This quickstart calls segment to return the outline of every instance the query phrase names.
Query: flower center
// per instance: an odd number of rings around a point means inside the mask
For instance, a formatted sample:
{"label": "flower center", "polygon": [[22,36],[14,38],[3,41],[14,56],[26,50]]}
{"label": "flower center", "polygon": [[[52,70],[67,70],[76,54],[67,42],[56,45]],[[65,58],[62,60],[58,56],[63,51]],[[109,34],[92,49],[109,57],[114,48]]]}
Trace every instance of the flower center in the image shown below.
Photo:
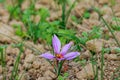
{"label": "flower center", "polygon": [[60,59],[64,57],[63,56],[62,54],[56,54],[56,57]]}

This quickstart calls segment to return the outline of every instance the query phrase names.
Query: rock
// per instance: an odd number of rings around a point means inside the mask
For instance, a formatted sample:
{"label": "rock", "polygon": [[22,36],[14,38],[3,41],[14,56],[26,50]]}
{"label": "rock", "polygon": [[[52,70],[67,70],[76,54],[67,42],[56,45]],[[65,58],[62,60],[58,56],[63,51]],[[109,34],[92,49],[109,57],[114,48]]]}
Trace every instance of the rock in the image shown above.
{"label": "rock", "polygon": [[120,60],[118,56],[115,54],[105,54],[104,57],[109,60]]}
{"label": "rock", "polygon": [[93,79],[94,78],[94,74],[92,66],[92,64],[90,63],[86,65],[82,70],[77,73],[76,72],[76,77],[80,80],[87,78],[87,79],[90,78],[88,79]]}
{"label": "rock", "polygon": [[52,72],[49,70],[47,70],[44,75],[46,77],[51,77],[52,79],[57,77],[56,76],[53,72]]}
{"label": "rock", "polygon": [[28,54],[27,56],[26,54],[25,61],[27,63],[32,63],[35,59],[36,58],[34,54]]}
{"label": "rock", "polygon": [[0,64],[0,74],[2,74],[2,66]]}
{"label": "rock", "polygon": [[92,39],[94,40],[90,40],[86,42],[86,46],[88,50],[91,50],[98,53],[99,52],[101,51],[103,46],[104,40],[100,39]]}

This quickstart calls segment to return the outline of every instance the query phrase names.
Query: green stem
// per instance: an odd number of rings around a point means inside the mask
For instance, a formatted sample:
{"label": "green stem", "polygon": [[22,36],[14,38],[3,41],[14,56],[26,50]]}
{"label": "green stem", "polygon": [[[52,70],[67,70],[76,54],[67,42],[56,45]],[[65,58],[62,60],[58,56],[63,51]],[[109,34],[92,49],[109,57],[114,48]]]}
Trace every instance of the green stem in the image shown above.
{"label": "green stem", "polygon": [[112,8],[111,8],[114,18],[115,16],[115,21],[117,25],[118,27],[119,25],[117,19],[114,12]]}
{"label": "green stem", "polygon": [[58,64],[58,68],[57,79],[59,75],[60,75],[61,71],[64,61],[60,61]]}
{"label": "green stem", "polygon": [[21,54],[23,53],[23,46],[22,48],[23,44],[20,44],[19,47],[20,51],[16,59],[15,64],[13,68],[12,74],[11,75],[10,80],[16,79],[16,77],[18,73],[18,68],[20,61]]}
{"label": "green stem", "polygon": [[56,74],[57,72],[57,70],[54,63],[53,65],[52,62],[50,60],[46,59],[49,63],[50,63],[51,67],[52,65],[55,71]]}
{"label": "green stem", "polygon": [[5,47],[0,47],[1,60],[2,69],[3,71],[3,80],[6,80],[6,68],[5,70],[6,65],[5,60],[6,58]]}
{"label": "green stem", "polygon": [[94,9],[99,15],[102,20],[109,30],[114,38],[114,39],[119,47],[120,47],[120,45],[118,41],[113,32],[110,25],[109,26],[103,17],[102,17],[99,10],[96,10],[94,7]]}
{"label": "green stem", "polygon": [[111,33],[115,40],[118,46],[120,47],[120,44],[119,43],[112,30],[105,20],[104,19],[102,16],[101,19],[102,19],[104,23],[107,27]]}
{"label": "green stem", "polygon": [[66,10],[66,1],[63,1],[62,8],[62,21],[61,28],[64,29],[66,28],[65,18],[66,18],[65,12]]}
{"label": "green stem", "polygon": [[71,12],[77,1],[78,0],[75,0],[67,12],[66,17],[65,23],[67,24],[67,22]]}
{"label": "green stem", "polygon": [[104,72],[103,68],[104,64],[104,51],[102,51],[101,60],[101,80],[103,80]]}

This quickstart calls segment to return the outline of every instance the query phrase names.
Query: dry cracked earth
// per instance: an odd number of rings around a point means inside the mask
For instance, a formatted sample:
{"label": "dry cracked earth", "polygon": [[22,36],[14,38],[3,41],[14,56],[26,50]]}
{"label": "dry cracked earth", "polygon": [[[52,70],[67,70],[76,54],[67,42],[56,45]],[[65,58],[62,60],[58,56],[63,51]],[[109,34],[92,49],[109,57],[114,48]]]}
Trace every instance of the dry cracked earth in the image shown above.
{"label": "dry cracked earth", "polygon": [[[120,78],[118,79],[114,79],[120,76],[120,68],[117,72],[116,70],[120,65],[120,57],[115,49],[118,48],[118,47],[113,37],[109,31],[105,26],[103,22],[99,19],[99,15],[96,12],[92,11],[89,19],[83,19],[82,23],[81,24],[77,24],[70,19],[69,20],[67,26],[68,30],[70,27],[74,28],[77,32],[76,36],[80,37],[82,32],[84,31],[88,32],[92,29],[94,25],[100,25],[100,27],[103,31],[103,35],[107,34],[110,38],[107,40],[103,38],[99,39],[93,39],[86,42],[86,44],[80,53],[82,54],[79,56],[80,60],[86,60],[85,64],[84,62],[84,66],[78,61],[79,62],[71,61],[65,61],[68,66],[67,74],[68,72],[69,74],[66,80],[94,80],[94,74],[92,66],[92,63],[89,61],[92,56],[90,52],[91,50],[94,51],[97,58],[96,61],[97,61],[98,73],[100,75],[101,63],[100,57],[101,59],[101,51],[104,44],[105,48],[110,48],[110,52],[104,55],[105,60],[104,67],[104,80],[120,80]],[[39,56],[35,51],[31,50],[29,46],[34,47],[41,51],[41,53],[52,50],[50,49],[52,48],[43,42],[36,44],[35,44],[31,41],[24,41],[24,42],[27,46],[28,47],[24,47],[24,51],[22,54],[20,63],[18,71],[20,76],[21,74],[22,76],[21,80],[52,80],[57,77],[56,76],[53,70],[53,67],[43,58],[39,57]],[[16,19],[9,20],[10,15],[8,11],[5,9],[4,4],[0,4],[0,45],[2,45],[7,44],[8,46],[6,49],[6,64],[7,80],[9,80],[9,78],[11,74],[15,60],[15,59],[19,52],[19,49],[12,46],[13,43],[16,43],[16,41],[21,41],[23,40],[19,37],[15,35],[15,31],[12,25],[16,24],[20,24],[24,30],[24,24],[20,21],[14,20]],[[115,21],[112,21],[113,13],[114,11],[115,16],[120,17],[120,0],[115,0],[117,1],[115,5],[111,7],[110,1],[108,0],[83,0],[78,2],[74,9],[72,10],[71,14],[76,16],[77,18],[81,17],[86,9],[90,9],[92,6],[99,7],[102,12],[104,12],[102,16],[109,24],[116,24]],[[45,7],[49,9],[50,13],[50,17],[48,19],[49,21],[53,21],[60,18],[61,16],[61,9],[59,6],[56,10],[56,6],[57,6],[53,0],[37,0],[35,4],[35,9],[37,10],[41,8],[41,7]],[[21,6],[22,10],[26,9],[30,4],[28,0],[25,0]],[[113,32],[120,43],[120,31],[119,31]],[[0,80],[4,79],[3,78],[2,74],[4,71],[3,72],[2,67],[0,64]],[[40,19],[38,16],[33,16],[36,22]],[[6,4],[7,2],[9,5],[11,0],[7,0]],[[98,76],[99,80],[100,80],[100,76]],[[105,4],[108,6],[103,6]],[[14,40],[10,39],[12,38],[16,40]],[[115,73],[114,75],[113,77],[113,73]],[[11,38],[7,37],[10,36]]]}

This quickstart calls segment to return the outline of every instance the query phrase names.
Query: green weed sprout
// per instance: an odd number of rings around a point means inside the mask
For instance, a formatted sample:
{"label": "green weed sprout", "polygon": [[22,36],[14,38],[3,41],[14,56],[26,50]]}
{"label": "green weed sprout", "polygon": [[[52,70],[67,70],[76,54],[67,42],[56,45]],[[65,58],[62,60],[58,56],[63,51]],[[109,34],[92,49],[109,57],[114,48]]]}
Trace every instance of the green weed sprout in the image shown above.
{"label": "green weed sprout", "polygon": [[66,8],[68,7],[66,7],[68,2],[70,1],[68,0],[55,0],[56,2],[62,6],[62,14],[61,18],[62,18],[60,25],[60,28],[65,29],[66,29],[66,25],[71,12],[75,5],[77,1],[77,0],[74,1],[71,5],[68,10]]}

